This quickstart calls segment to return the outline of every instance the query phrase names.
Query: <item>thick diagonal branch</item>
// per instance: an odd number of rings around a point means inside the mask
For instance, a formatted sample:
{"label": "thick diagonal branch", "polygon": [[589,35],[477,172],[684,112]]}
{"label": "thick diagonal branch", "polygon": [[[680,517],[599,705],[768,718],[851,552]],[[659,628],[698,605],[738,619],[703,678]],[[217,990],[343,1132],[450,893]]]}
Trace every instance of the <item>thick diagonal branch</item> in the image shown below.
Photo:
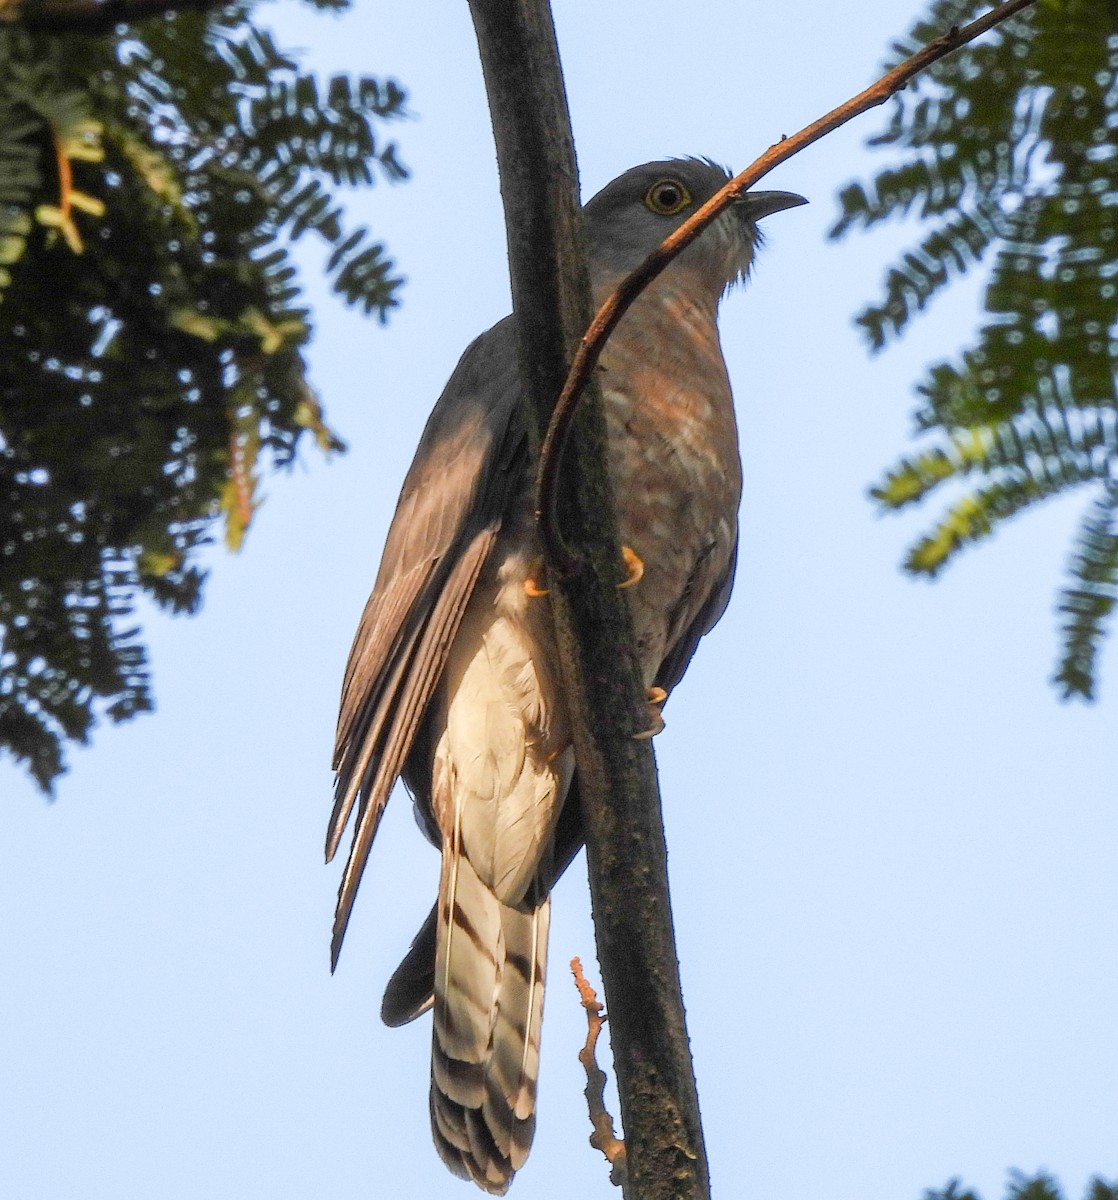
{"label": "thick diagonal branch", "polygon": [[[628,609],[615,585],[620,554],[605,461],[603,418],[593,393],[572,428],[572,455],[557,494],[564,526],[579,545],[582,565],[578,578],[555,580],[550,595],[574,735],[598,949],[611,1025],[629,1168],[631,1200],[699,1200],[709,1195],[707,1167],[679,983],[655,765],[649,742],[632,738],[647,722]],[[522,364],[537,447],[563,384],[572,354],[592,314],[573,142],[553,26],[547,0],[470,0],[491,107],[507,226],[512,286]]]}

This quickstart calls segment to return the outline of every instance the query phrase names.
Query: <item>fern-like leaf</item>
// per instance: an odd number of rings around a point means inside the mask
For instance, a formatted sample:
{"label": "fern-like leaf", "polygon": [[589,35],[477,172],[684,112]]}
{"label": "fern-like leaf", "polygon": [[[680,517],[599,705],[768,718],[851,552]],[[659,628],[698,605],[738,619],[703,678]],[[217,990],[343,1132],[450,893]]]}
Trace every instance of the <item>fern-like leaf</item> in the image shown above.
{"label": "fern-like leaf", "polygon": [[1070,565],[1071,583],[1061,594],[1057,609],[1064,617],[1062,625],[1063,645],[1054,681],[1064,690],[1065,696],[1078,695],[1088,699],[1093,698],[1097,652],[1105,634],[1107,623],[1118,603],[1118,485],[1111,484],[1093,505],[1081,524]]}
{"label": "fern-like leaf", "polygon": [[[1118,47],[1113,4],[1084,0],[1047,0],[999,26],[990,36],[939,62],[894,102],[885,129],[870,142],[893,157],[872,182],[850,182],[842,191],[834,237],[896,217],[932,221],[933,229],[886,274],[884,296],[857,318],[875,351],[899,333],[954,279],[981,264],[986,268],[985,319],[977,338],[952,361],[935,364],[918,387],[917,430],[933,444],[900,460],[871,492],[879,503],[893,509],[919,502],[945,486],[965,487],[940,520],[908,551],[907,569],[934,576],[962,548],[986,537],[1004,520],[1052,496],[1087,487],[1096,498],[1073,559],[1073,583],[1063,598],[1065,654],[1056,680],[1068,694],[1092,695],[1099,640],[1112,610],[1104,518],[1118,474],[1118,226],[1118,162],[1113,131],[1118,125]],[[968,21],[981,6],[973,0],[939,0],[893,51],[898,59],[950,27]]]}
{"label": "fern-like leaf", "polygon": [[65,740],[84,740],[98,717],[121,721],[152,707],[151,685],[135,611],[141,593],[176,613],[197,610],[205,578],[197,558],[223,521],[226,544],[239,546],[258,507],[264,474],[290,463],[306,435],[327,453],[342,449],[307,382],[301,348],[313,334],[289,246],[298,236],[319,236],[329,249],[329,275],[346,300],[385,317],[399,284],[388,256],[364,229],[349,230],[336,187],[404,177],[393,146],[380,138],[384,122],[403,112],[404,95],[396,85],[359,76],[317,81],[254,20],[251,2],[236,0],[211,13],[186,11],[102,38],[35,36],[0,26],[0,477],[0,748],[17,756],[44,788],[60,773]]}

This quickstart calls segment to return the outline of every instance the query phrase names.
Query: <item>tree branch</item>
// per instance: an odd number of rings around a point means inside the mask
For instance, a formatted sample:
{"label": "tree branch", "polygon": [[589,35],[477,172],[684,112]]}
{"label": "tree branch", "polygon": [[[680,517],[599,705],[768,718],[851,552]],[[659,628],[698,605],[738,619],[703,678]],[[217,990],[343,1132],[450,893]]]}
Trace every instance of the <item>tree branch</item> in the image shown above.
{"label": "tree branch", "polygon": [[[649,742],[633,740],[647,720],[627,604],[616,586],[620,556],[605,457],[604,419],[593,387],[570,433],[574,452],[557,497],[563,520],[584,554],[578,579],[555,579],[547,600],[552,608],[574,738],[598,950],[609,1013],[626,1142],[631,1200],[701,1200],[709,1195],[708,1174],[680,989],[667,881],[666,856],[654,759]],[[513,298],[534,445],[537,449],[579,338],[592,316],[573,142],[552,19],[547,0],[470,0],[493,120],[508,235]]]}
{"label": "tree branch", "polygon": [[582,337],[549,423],[541,451],[535,505],[540,537],[546,560],[561,572],[571,574],[578,570],[578,560],[562,536],[557,505],[560,470],[571,422],[607,339],[638,294],[743,193],[779,164],[862,113],[885,102],[924,69],[1032,4],[1036,0],[1008,0],[963,28],[954,27],[900,64],[871,86],[790,137],[784,137],[726,185],[672,234],[606,298]]}
{"label": "tree branch", "polygon": [[111,33],[118,26],[178,11],[204,11],[220,7],[225,0],[44,0],[40,1],[0,0],[0,21],[13,23],[30,32],[55,34],[76,33],[91,35]]}

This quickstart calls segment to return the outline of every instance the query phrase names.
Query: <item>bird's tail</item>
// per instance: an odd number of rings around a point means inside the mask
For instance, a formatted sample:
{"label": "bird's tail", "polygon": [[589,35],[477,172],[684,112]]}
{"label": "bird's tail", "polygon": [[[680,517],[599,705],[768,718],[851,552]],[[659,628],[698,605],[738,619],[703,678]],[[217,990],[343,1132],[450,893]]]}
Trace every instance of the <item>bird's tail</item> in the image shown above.
{"label": "bird's tail", "polygon": [[503,904],[476,874],[466,857],[445,849],[438,909],[435,969],[433,1042],[430,1105],[434,1140],[441,1157],[453,1173],[471,1179],[487,1192],[501,1196],[527,1157],[535,1127],[535,1108],[549,919],[549,899],[516,907]]}

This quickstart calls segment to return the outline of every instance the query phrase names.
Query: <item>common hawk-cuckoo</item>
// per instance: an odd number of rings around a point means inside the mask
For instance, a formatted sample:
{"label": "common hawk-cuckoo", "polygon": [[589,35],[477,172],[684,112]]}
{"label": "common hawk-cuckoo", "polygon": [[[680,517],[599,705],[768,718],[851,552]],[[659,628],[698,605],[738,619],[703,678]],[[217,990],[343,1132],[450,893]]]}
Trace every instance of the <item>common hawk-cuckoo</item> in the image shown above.
{"label": "common hawk-cuckoo", "polygon": [[[335,962],[386,797],[402,775],[414,799],[421,827],[443,854],[438,901],[384,993],[382,1018],[395,1026],[434,1008],[430,1108],[435,1146],[451,1170],[500,1195],[526,1159],[533,1132],[551,886],[581,845],[570,728],[556,662],[550,613],[534,585],[536,549],[524,407],[511,317],[473,341],[459,362],[429,420],[401,493],[373,591],[359,625],[345,674],[335,754],[336,800],[327,838],[327,859],[332,858],[356,803],[356,828],[340,888],[333,943]],[[643,578],[627,591],[646,686],[669,694],[684,672],[699,640],[719,619],[728,600],[735,565],[741,474],[732,398],[715,321],[720,298],[732,283],[747,276],[759,238],[757,220],[805,201],[789,192],[745,194],[644,291],[618,325],[600,360],[609,458],[622,541],[644,564]],[[598,301],[728,179],[724,170],[703,159],[654,162],[628,170],[585,205],[593,291]]]}

